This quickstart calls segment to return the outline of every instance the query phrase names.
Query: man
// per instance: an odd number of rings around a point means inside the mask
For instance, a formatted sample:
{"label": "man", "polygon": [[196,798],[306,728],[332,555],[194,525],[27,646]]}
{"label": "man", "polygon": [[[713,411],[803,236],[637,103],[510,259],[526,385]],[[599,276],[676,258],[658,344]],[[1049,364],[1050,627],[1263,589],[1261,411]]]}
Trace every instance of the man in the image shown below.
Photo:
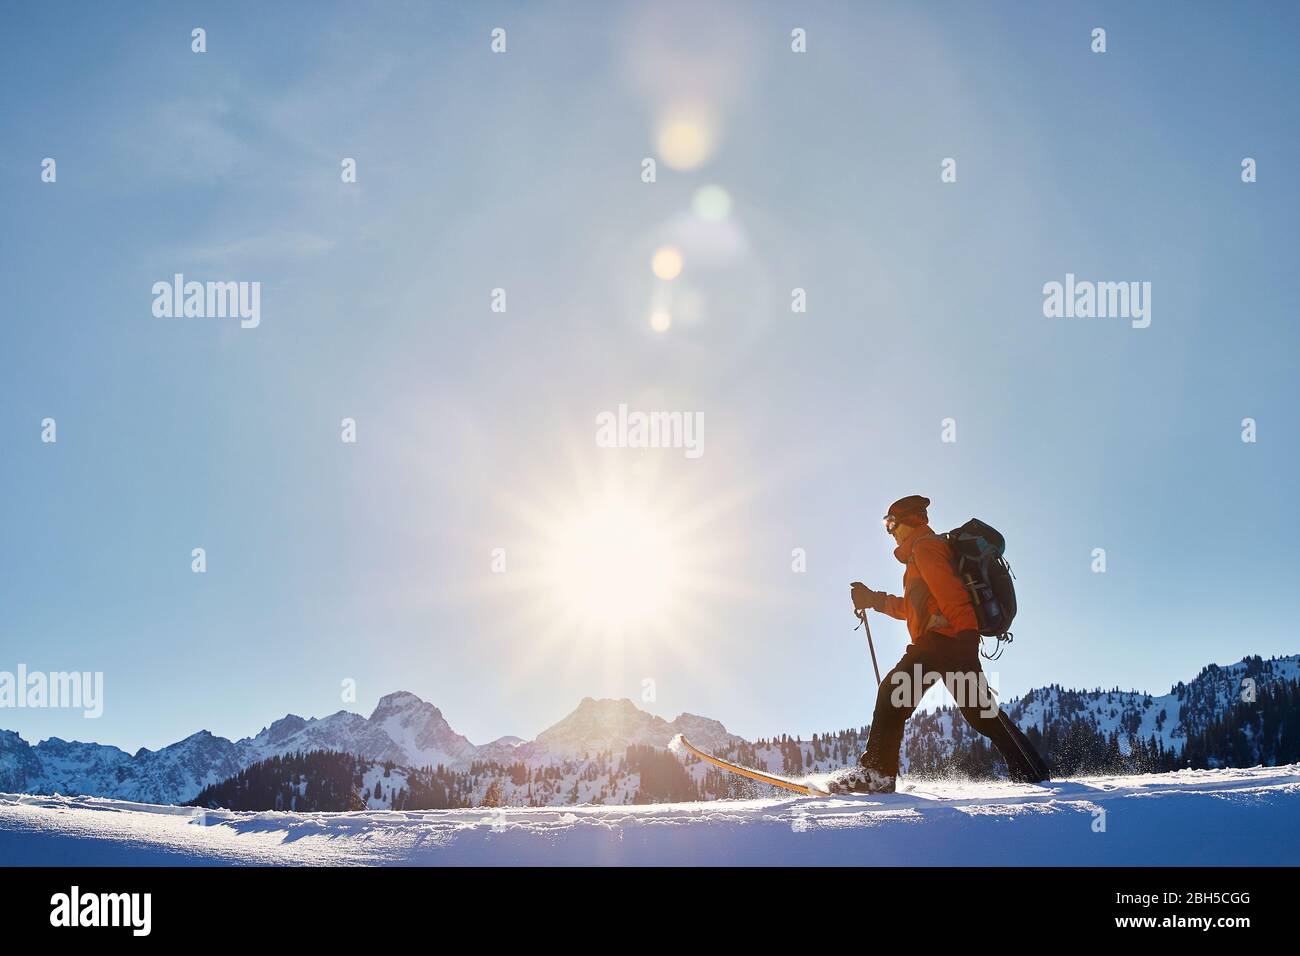
{"label": "man", "polygon": [[980,662],[980,636],[971,597],[954,570],[952,553],[947,539],[935,534],[928,523],[929,498],[912,494],[893,503],[883,521],[896,542],[895,557],[905,565],[903,597],[873,590],[856,581],[850,586],[854,607],[860,611],[872,609],[906,621],[912,642],[900,660],[879,685],[867,747],[857,767],[841,771],[831,778],[833,792],[893,792],[899,767],[899,753],[905,725],[926,690],[941,679],[954,695],[965,719],[998,748],[1015,780],[1039,782],[1049,779],[1049,769],[1022,732],[1001,711],[986,684]]}

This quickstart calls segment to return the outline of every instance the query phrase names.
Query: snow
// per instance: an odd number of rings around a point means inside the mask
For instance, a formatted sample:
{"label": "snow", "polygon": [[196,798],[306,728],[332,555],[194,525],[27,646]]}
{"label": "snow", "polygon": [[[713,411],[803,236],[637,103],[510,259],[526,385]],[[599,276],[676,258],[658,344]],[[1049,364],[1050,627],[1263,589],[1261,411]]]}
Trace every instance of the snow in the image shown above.
{"label": "snow", "polygon": [[639,864],[948,865],[981,864],[1074,865],[1294,865],[1300,862],[1300,764],[1277,767],[1069,779],[1039,786],[1003,782],[903,781],[900,794],[863,797],[789,798],[680,804],[325,813],[202,811],[101,798],[0,794],[0,858],[10,865],[401,864]]}

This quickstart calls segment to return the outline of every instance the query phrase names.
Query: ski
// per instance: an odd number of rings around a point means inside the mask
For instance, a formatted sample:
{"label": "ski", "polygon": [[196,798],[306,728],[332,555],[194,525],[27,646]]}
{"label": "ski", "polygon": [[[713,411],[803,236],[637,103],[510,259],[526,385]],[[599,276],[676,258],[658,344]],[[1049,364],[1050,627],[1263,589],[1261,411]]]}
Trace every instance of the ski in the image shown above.
{"label": "ski", "polygon": [[670,744],[670,748],[675,749],[680,748],[700,759],[718,768],[761,782],[808,796],[828,796],[828,792],[783,776],[748,768],[704,752],[693,745],[683,735],[678,734]]}

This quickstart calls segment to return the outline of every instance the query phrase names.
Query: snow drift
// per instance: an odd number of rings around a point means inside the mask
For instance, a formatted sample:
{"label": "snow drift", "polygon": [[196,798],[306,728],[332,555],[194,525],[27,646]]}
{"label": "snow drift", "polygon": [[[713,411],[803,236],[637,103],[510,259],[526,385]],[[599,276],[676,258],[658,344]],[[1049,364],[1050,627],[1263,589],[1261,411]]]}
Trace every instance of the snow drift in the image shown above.
{"label": "snow drift", "polygon": [[889,796],[777,799],[638,806],[591,806],[320,814],[273,812],[243,813],[158,806],[92,797],[0,795],[0,859],[11,865],[411,864],[416,865],[923,865],[1294,865],[1300,862],[1300,764],[1277,767],[1075,779],[1037,786],[997,782],[905,782],[905,791]]}

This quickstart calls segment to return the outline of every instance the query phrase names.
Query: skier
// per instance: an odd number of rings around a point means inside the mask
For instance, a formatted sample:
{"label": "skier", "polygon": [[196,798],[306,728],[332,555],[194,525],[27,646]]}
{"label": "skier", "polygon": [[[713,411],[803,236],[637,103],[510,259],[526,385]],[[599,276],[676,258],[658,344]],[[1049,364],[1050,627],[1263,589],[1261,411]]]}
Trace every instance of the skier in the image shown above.
{"label": "skier", "polygon": [[971,597],[953,568],[949,541],[933,532],[928,523],[929,498],[912,494],[893,503],[884,518],[885,528],[898,544],[893,554],[904,566],[904,597],[873,590],[856,581],[851,586],[851,597],[858,612],[871,609],[907,622],[911,643],[896,666],[885,676],[878,690],[867,746],[857,767],[839,771],[830,781],[832,791],[894,793],[904,726],[928,688],[941,679],[954,696],[965,719],[998,748],[1015,780],[1039,782],[1049,779],[1048,767],[1031,743],[998,706],[987,687],[980,663],[980,637]]}

